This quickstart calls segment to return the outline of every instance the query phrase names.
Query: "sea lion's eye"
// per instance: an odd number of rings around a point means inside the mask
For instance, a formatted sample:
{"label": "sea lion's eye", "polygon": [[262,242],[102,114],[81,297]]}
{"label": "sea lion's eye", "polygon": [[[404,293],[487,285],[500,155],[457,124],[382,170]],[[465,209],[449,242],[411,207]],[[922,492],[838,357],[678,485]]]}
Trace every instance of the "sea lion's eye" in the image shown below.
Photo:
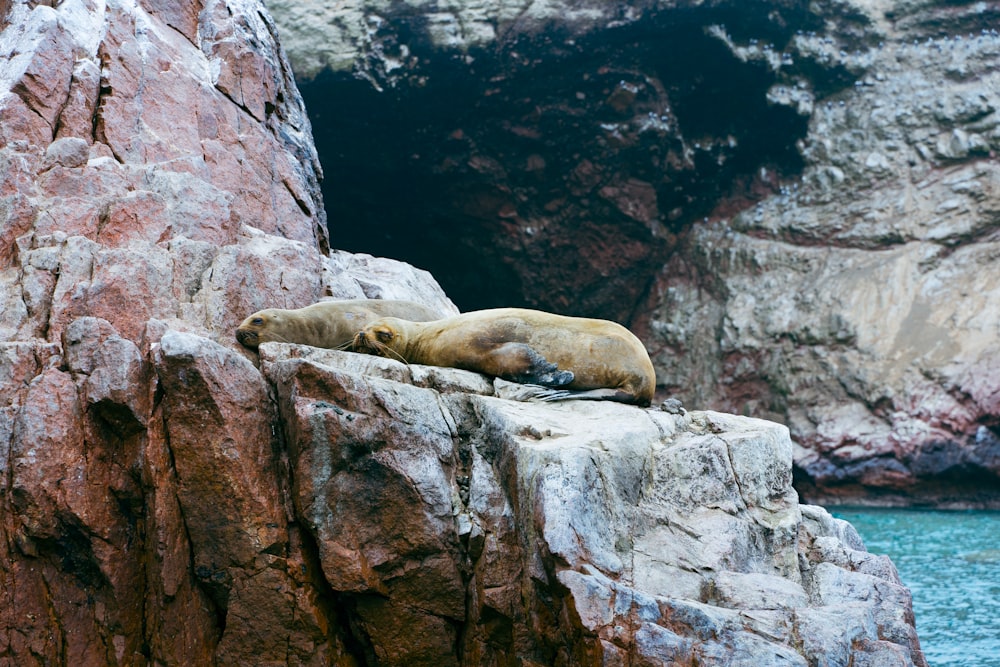
{"label": "sea lion's eye", "polygon": [[251,323],[254,325],[262,325],[263,323],[263,318],[258,317],[254,318],[253,318]]}
{"label": "sea lion's eye", "polygon": [[392,340],[393,336],[392,332],[386,331],[379,331],[375,333],[379,340],[383,342],[388,342]]}

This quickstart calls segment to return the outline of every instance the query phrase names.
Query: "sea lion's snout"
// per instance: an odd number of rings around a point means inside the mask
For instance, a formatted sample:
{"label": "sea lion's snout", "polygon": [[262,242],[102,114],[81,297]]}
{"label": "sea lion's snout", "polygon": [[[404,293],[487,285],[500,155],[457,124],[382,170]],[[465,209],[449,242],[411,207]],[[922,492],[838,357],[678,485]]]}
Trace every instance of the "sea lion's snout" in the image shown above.
{"label": "sea lion's snout", "polygon": [[384,346],[380,345],[375,335],[362,330],[353,337],[352,349],[356,352],[364,353],[379,356],[385,356],[383,352]]}
{"label": "sea lion's snout", "polygon": [[237,328],[235,335],[238,341],[245,346],[252,347],[258,345],[258,334],[255,332]]}

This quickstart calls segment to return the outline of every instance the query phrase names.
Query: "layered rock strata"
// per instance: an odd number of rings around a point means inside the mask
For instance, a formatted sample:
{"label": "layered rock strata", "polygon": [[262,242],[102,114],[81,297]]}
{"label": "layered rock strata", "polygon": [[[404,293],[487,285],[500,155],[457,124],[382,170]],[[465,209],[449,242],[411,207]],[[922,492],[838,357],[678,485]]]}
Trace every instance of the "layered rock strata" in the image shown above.
{"label": "layered rock strata", "polygon": [[334,228],[348,247],[386,252],[431,268],[460,306],[527,305],[632,323],[652,353],[664,395],[679,395],[689,404],[774,419],[792,428],[798,488],[813,499],[894,504],[927,503],[948,506],[999,506],[1000,434],[996,364],[1000,309],[996,263],[1000,81],[998,7],[984,2],[693,2],[683,1],[345,2],[270,0],[314,118],[326,166]]}

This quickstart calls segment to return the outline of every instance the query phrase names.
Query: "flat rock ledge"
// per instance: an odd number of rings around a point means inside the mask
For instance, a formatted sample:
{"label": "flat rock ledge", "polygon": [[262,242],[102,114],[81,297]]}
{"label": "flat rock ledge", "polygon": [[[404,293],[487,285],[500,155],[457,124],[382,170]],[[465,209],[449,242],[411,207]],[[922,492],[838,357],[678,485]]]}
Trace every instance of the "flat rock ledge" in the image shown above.
{"label": "flat rock ledge", "polygon": [[[819,507],[800,505],[791,484],[792,445],[784,425],[714,412],[672,413],[605,402],[577,401],[543,404],[502,399],[504,388],[475,373],[414,365],[344,352],[272,343],[261,346],[261,368],[276,399],[287,452],[293,513],[316,546],[317,564],[344,612],[352,636],[344,643],[385,665],[925,665],[914,627],[910,595],[888,558],[868,553],[854,528]],[[203,372],[211,343],[186,334],[171,334],[163,339],[162,359],[172,358],[179,339],[192,351],[174,372]],[[258,382],[250,368],[246,381]]]}

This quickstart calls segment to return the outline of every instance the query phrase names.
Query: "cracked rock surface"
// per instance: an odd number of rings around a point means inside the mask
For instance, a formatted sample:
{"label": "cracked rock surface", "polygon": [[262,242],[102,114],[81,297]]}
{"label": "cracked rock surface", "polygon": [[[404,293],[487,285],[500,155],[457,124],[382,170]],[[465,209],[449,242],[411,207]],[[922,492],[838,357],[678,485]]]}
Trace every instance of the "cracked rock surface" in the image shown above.
{"label": "cracked rock surface", "polygon": [[184,3],[81,0],[41,3],[14,0],[0,5],[0,665],[329,664],[348,654],[324,610],[324,588],[279,482],[284,465],[268,385],[235,344],[232,331],[247,314],[267,306],[300,307],[323,298],[410,298],[452,314],[454,307],[428,274],[391,260],[329,251],[316,156],[305,111],[267,14],[258,2],[214,1]]}
{"label": "cracked rock surface", "polygon": [[606,402],[526,403],[501,399],[484,377],[463,371],[415,366],[343,352],[268,343],[261,347],[263,373],[274,386],[287,440],[292,502],[303,529],[315,540],[319,564],[342,609],[356,613],[352,623],[371,663],[393,665],[560,665],[849,664],[925,664],[915,634],[908,593],[888,558],[867,553],[853,528],[818,507],[799,504],[791,483],[791,444],[785,427],[772,423],[708,411],[678,415]]}

